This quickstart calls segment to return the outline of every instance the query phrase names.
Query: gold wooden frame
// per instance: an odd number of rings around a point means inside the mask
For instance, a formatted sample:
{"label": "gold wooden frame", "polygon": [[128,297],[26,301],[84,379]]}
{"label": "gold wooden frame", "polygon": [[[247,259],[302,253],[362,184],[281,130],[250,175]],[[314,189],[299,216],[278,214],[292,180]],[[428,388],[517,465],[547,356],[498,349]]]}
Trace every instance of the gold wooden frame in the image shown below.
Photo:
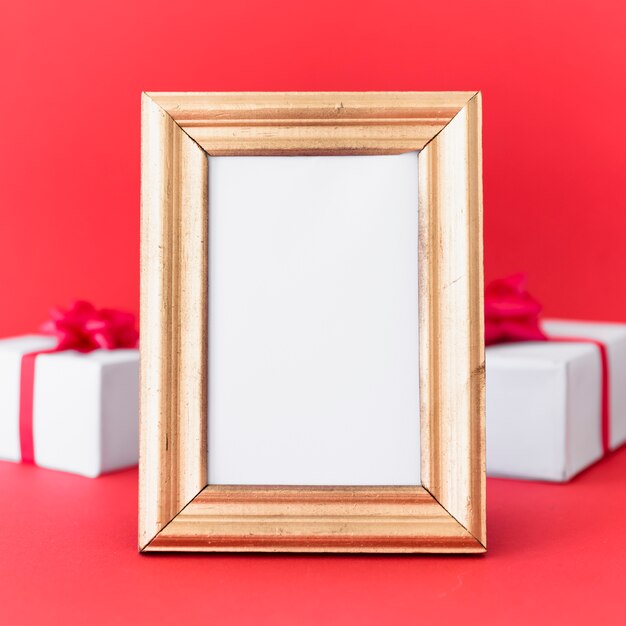
{"label": "gold wooden frame", "polygon": [[[484,374],[483,330],[481,98],[476,92],[394,92],[328,93],[151,93],[142,95],[141,384],[141,435],[139,545],[141,551],[484,552],[486,544],[485,511]],[[208,155],[300,155],[395,154],[419,149],[420,361],[422,485],[414,487],[235,487],[207,485],[207,371]]]}

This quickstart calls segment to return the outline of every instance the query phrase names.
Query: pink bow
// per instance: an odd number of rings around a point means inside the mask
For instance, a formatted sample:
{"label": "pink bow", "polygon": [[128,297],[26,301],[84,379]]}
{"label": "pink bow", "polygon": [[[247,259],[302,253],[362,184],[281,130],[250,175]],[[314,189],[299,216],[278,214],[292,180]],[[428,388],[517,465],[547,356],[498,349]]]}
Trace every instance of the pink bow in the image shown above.
{"label": "pink bow", "polygon": [[497,343],[523,341],[542,341],[548,339],[539,324],[540,303],[531,296],[526,290],[526,278],[523,273],[492,281],[485,289],[485,344],[489,345]]}
{"label": "pink bow", "polygon": [[88,352],[99,349],[136,348],[139,335],[135,327],[135,316],[123,311],[112,309],[96,309],[91,303],[84,301],[76,301],[66,310],[56,308],[51,311],[50,315],[51,319],[44,323],[41,328],[42,332],[56,336],[58,340],[57,350],[65,350],[72,349],[82,352]]}

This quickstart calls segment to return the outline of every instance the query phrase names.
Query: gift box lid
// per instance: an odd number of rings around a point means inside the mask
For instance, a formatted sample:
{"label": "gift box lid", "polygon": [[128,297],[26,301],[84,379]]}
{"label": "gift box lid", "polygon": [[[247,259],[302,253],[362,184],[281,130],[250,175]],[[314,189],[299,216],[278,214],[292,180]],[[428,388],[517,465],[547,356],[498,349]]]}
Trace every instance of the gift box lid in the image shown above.
{"label": "gift box lid", "polygon": [[572,361],[595,353],[597,349],[593,344],[570,342],[565,343],[540,341],[536,342],[522,342],[502,344],[490,346],[486,349],[486,355],[487,365],[494,365],[498,367],[517,367],[521,364],[526,364],[535,367],[563,367]]}
{"label": "gift box lid", "polygon": [[571,320],[550,319],[543,322],[542,326],[544,330],[549,336],[558,337],[575,337],[587,338],[607,343],[622,340],[626,340],[626,324],[601,322],[594,322]]}
{"label": "gift box lid", "polygon": [[52,349],[57,345],[57,341],[55,337],[44,335],[24,335],[13,337],[0,339],[0,352],[10,352],[18,355],[36,351]]}

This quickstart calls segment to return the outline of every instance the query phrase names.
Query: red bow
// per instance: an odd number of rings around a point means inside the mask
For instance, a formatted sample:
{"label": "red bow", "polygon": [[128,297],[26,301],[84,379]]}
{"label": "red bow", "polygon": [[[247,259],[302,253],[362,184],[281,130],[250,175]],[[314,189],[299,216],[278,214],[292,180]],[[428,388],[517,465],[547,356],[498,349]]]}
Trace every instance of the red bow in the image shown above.
{"label": "red bow", "polygon": [[485,289],[485,344],[489,345],[497,343],[524,341],[540,341],[548,339],[539,324],[540,303],[527,292],[525,287],[526,279],[524,275],[519,274],[492,281]]}
{"label": "red bow", "polygon": [[56,308],[51,311],[50,315],[51,319],[43,324],[41,328],[42,332],[56,336],[58,340],[57,350],[67,350],[71,349],[83,352],[88,352],[99,349],[136,348],[139,335],[135,327],[135,317],[130,313],[114,309],[96,309],[91,303],[84,301],[76,301],[66,310]]}

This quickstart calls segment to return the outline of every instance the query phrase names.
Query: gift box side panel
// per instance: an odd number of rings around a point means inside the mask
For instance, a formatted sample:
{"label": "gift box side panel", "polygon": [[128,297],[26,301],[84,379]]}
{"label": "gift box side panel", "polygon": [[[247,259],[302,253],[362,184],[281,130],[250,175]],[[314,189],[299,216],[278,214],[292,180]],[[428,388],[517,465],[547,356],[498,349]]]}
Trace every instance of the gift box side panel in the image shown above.
{"label": "gift box side panel", "polygon": [[33,351],[51,349],[57,341],[52,337],[36,335],[19,336],[0,340],[0,459],[17,462],[21,461],[19,426],[21,367],[22,356]]}
{"label": "gift box side panel", "polygon": [[626,324],[557,320],[546,320],[543,324],[545,331],[552,336],[588,337],[605,343],[609,357],[611,422],[610,443],[611,449],[615,449],[626,442]]}
{"label": "gift box side panel", "polygon": [[567,403],[566,470],[568,480],[590,465],[597,461],[603,456],[602,443],[601,398],[601,368],[599,351],[594,347],[583,343],[589,348],[585,353],[567,363]]}
{"label": "gift box side panel", "polygon": [[510,355],[497,355],[491,347],[487,352],[486,366],[487,426],[487,467],[489,475],[516,478],[557,481],[566,480],[565,436],[566,430],[566,369],[564,363],[547,360],[517,358]]}
{"label": "gift box side panel", "polygon": [[611,449],[615,449],[626,443],[626,327],[624,327],[624,335],[612,342],[608,347],[608,351],[610,363],[610,387],[611,409],[611,421],[610,444]]}
{"label": "gift box side panel", "polygon": [[35,371],[35,387],[33,417],[34,427],[35,459],[37,464],[43,467],[94,477],[101,473],[100,443],[101,365],[73,351],[38,356]]}
{"label": "gift box side panel", "polygon": [[111,362],[102,365],[101,400],[101,471],[106,472],[137,465],[139,452],[139,356],[136,350],[127,350],[128,358],[122,358],[117,362]]}
{"label": "gift box side panel", "polygon": [[20,382],[20,372],[21,354],[10,351],[0,350],[0,459],[17,462],[21,461],[19,426]]}

